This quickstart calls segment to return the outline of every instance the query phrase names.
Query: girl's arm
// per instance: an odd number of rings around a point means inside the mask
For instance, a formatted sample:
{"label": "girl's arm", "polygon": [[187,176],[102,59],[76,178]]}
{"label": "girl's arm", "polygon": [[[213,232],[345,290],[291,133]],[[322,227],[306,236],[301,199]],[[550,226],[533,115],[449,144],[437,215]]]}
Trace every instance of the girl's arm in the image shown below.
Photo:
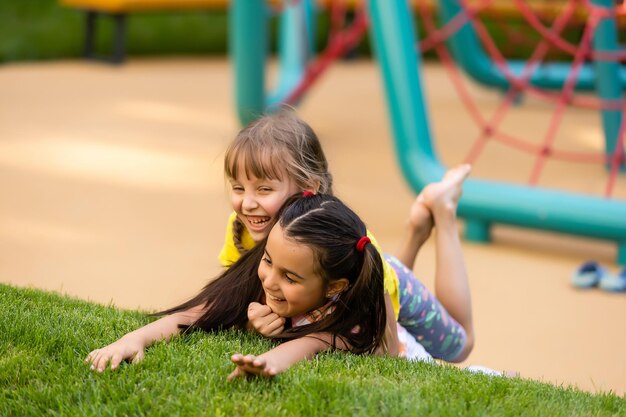
{"label": "girl's arm", "polygon": [[171,337],[180,333],[179,325],[191,325],[201,316],[204,310],[204,306],[197,306],[185,311],[176,313],[169,315],[129,333],[125,335],[115,342],[100,349],[97,349],[89,353],[84,362],[91,364],[91,369],[99,372],[103,372],[109,362],[112,370],[116,369],[122,361],[129,360],[136,363],[142,360],[144,356],[144,349],[148,347],[155,342],[161,340],[169,340]]}
{"label": "girl's arm", "polygon": [[[319,333],[306,336],[301,338],[288,341],[279,345],[267,352],[258,356],[250,355],[234,354],[231,358],[232,362],[238,367],[228,376],[228,381],[240,377],[256,375],[266,377],[273,377],[285,371],[294,364],[300,361],[310,359],[320,352],[329,349],[332,343],[332,336],[327,333]],[[338,337],[337,342],[338,347],[341,348],[341,343]]]}
{"label": "girl's arm", "polygon": [[[240,377],[257,375],[271,378],[285,371],[294,364],[300,361],[310,359],[320,352],[329,349],[332,345],[332,336],[328,333],[317,333],[283,343],[260,356],[236,354],[231,356],[231,360],[237,367],[228,377],[228,381]],[[376,354],[394,356],[399,356],[399,343],[395,315],[389,294],[385,293],[385,301],[387,322],[383,345],[376,350]],[[337,338],[335,342],[338,349],[348,350],[349,346],[345,345],[341,338]]]}

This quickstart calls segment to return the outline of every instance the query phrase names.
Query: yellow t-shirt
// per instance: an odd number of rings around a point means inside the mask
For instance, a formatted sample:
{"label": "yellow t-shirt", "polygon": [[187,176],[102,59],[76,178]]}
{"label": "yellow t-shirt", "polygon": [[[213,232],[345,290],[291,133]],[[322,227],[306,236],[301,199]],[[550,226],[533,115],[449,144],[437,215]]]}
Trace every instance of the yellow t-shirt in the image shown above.
{"label": "yellow t-shirt", "polygon": [[[224,268],[228,268],[241,257],[241,255],[235,245],[233,231],[233,224],[236,218],[236,213],[233,212],[228,219],[224,244],[218,256],[219,262]],[[256,243],[252,238],[248,230],[244,227],[241,239],[242,246],[247,250],[252,249]]]}
{"label": "yellow t-shirt", "polygon": [[[383,259],[384,278],[384,284],[385,290],[389,293],[396,317],[397,319],[400,308],[399,303],[399,293],[398,289],[399,285],[398,278],[396,272],[384,258],[381,249],[376,240],[368,229],[367,234],[373,244],[376,248]],[[224,268],[228,268],[239,259],[241,255],[235,245],[233,235],[233,223],[236,218],[236,213],[233,212],[229,217],[226,232],[224,244],[218,256],[220,263]],[[252,238],[247,229],[244,228],[241,239],[242,245],[246,250],[252,249],[256,243]]]}

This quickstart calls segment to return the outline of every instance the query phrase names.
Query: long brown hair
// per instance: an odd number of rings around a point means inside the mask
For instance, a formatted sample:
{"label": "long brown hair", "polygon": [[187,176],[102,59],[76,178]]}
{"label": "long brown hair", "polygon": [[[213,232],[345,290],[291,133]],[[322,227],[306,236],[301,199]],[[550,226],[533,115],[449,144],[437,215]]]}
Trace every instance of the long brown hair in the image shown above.
{"label": "long brown hair", "polygon": [[[280,224],[286,237],[311,248],[318,266],[318,272],[326,283],[345,277],[350,284],[336,299],[332,312],[318,322],[285,330],[278,338],[284,340],[295,339],[314,333],[323,332],[330,333],[333,337],[332,346],[336,346],[336,338],[340,338],[355,353],[371,353],[382,343],[386,322],[384,295],[384,284],[382,260],[374,245],[368,243],[360,252],[355,245],[367,232],[365,225],[355,213],[334,196],[317,194],[312,196],[291,198],[286,204],[279,217]],[[169,314],[200,305],[205,305],[205,312],[190,328],[208,331],[231,328],[245,328],[247,321],[247,309],[250,302],[263,302],[264,292],[258,276],[258,266],[263,256],[266,239],[243,256],[215,280],[207,285],[198,295],[187,302],[158,314]]]}
{"label": "long brown hair", "polygon": [[381,343],[386,323],[384,292],[384,276],[381,256],[372,244],[366,244],[362,251],[358,250],[356,245],[360,238],[367,235],[366,226],[357,215],[337,198],[324,195],[315,195],[296,200],[282,214],[279,221],[285,236],[309,247],[313,250],[319,268],[318,272],[327,283],[342,278],[347,278],[349,282],[348,288],[338,295],[333,312],[321,320],[305,326],[293,328],[285,332],[281,337],[286,338],[297,338],[313,332],[327,332],[339,337],[350,346],[350,350],[356,353],[373,352]]}

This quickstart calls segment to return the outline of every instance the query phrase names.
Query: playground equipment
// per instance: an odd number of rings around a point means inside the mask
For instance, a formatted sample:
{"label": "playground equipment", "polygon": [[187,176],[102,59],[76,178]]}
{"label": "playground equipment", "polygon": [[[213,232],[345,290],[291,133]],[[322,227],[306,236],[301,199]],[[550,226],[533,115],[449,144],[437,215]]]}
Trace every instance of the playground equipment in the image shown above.
{"label": "playground equipment", "polygon": [[[605,23],[612,18],[606,0],[594,0],[594,13],[568,71],[559,66],[559,77],[550,77],[550,88],[562,87],[562,94],[557,98],[539,91],[538,87],[547,80],[536,65],[541,56],[543,47],[539,47],[529,62],[514,65],[491,59],[481,64],[490,68],[489,80],[497,79],[508,92],[503,108],[511,104],[517,91],[527,86],[524,91],[544,96],[557,104],[554,121],[542,145],[535,149],[537,161],[529,186],[471,178],[466,182],[458,213],[466,222],[466,238],[477,241],[489,241],[491,226],[496,223],[549,230],[615,241],[618,247],[617,262],[626,265],[626,201],[609,198],[619,168],[624,166],[624,137],[621,68],[614,58],[618,57],[614,22]],[[383,76],[396,151],[404,176],[415,191],[419,192],[426,184],[440,179],[446,169],[435,151],[422,85],[421,62],[412,13],[406,1],[368,0],[371,36]],[[281,26],[290,30],[281,33],[281,46],[295,33],[299,40],[293,50],[281,47],[279,79],[285,74],[291,74],[279,83],[278,94],[265,94],[265,66],[267,47],[259,48],[259,39],[267,39],[267,21],[257,18],[266,11],[263,0],[235,0],[232,6],[233,50],[239,117],[245,123],[293,95],[285,92],[287,83],[300,92],[317,67],[306,64],[306,57],[311,57],[310,48],[304,54],[300,48],[310,47],[310,32],[295,29],[293,23],[297,19],[304,20],[297,13],[281,15]],[[596,197],[539,187],[536,182],[545,158],[559,154],[565,159],[576,157],[552,148],[553,133],[564,105],[572,102],[583,102],[590,107],[596,106],[603,111],[606,142],[605,154],[600,160],[611,169],[605,197]],[[588,98],[579,99],[573,96],[574,89],[589,89],[592,83],[598,89],[601,100],[590,103]],[[496,135],[497,119],[484,124],[483,140]],[[306,1],[286,2],[284,8],[297,7],[306,16]],[[440,0],[440,11],[451,5],[459,2],[454,0]],[[353,35],[352,43],[362,26],[356,25],[345,31]],[[287,64],[295,56],[298,64],[291,73]],[[326,56],[338,56],[344,49],[337,47]],[[578,74],[588,73],[586,81],[577,84]],[[585,60],[594,57],[595,63],[586,65]],[[454,22],[457,17],[450,15],[448,22]],[[564,18],[555,22],[555,27],[564,22]],[[595,50],[590,54],[592,43]]]}
{"label": "playground equipment", "polygon": [[[497,61],[491,58],[486,52],[481,42],[481,38],[472,24],[471,14],[475,14],[481,7],[462,7],[463,0],[439,0],[442,25],[459,25],[447,39],[450,50],[459,66],[477,82],[487,86],[508,90],[523,76],[528,79],[528,84],[545,89],[562,89],[572,69],[572,64],[563,62],[542,63],[539,59],[527,60],[508,60],[501,58]],[[568,2],[552,28],[546,28],[529,9],[524,0],[512,0],[529,23],[553,42],[557,43],[574,56],[578,47],[561,41],[558,35],[573,17],[578,1]],[[616,53],[618,49],[615,23],[615,19],[603,19],[598,24],[594,41],[596,50]],[[595,63],[585,62],[579,66],[574,88],[580,91],[595,91],[598,71],[597,65],[616,64],[616,62],[596,60]],[[617,75],[617,82],[614,86],[618,91],[626,86],[626,68],[614,65]],[[613,0],[593,0],[593,3],[606,9],[613,6]],[[597,14],[594,18],[599,18],[602,13],[600,9],[595,9]],[[482,7],[492,2],[484,1]],[[600,79],[604,79],[606,74],[601,74]]]}
{"label": "playground equipment", "polygon": [[[471,14],[477,10],[462,6],[463,0],[439,0],[440,9],[443,25],[461,24],[447,39],[450,50],[459,66],[474,80],[483,85],[509,91],[513,88],[519,92],[526,84],[544,89],[559,90],[569,86],[578,91],[597,91],[600,98],[606,102],[614,102],[619,105],[622,96],[621,91],[626,88],[626,66],[621,66],[616,58],[626,58],[626,52],[619,52],[616,21],[613,10],[614,0],[591,0],[591,14],[587,28],[592,34],[594,62],[583,62],[584,57],[574,64],[561,62],[541,63],[541,49],[529,60],[507,60],[500,56],[492,43],[490,47],[497,59],[492,59],[482,46],[481,39],[489,43],[489,37],[480,37],[472,24]],[[566,49],[574,56],[582,49],[562,41],[558,36],[572,17],[578,5],[584,1],[569,1],[552,28],[546,28],[529,9],[525,1],[513,0],[528,22],[553,42]],[[602,109],[603,126],[605,134],[605,153],[611,156],[617,145],[619,130],[621,123],[621,111],[609,109]],[[492,3],[486,0],[484,4]]]}
{"label": "playground equipment", "polygon": [[126,55],[127,16],[136,13],[190,10],[204,10],[225,9],[228,5],[228,0],[59,0],[60,5],[76,8],[84,12],[85,18],[84,48],[83,53],[86,58],[96,58],[95,46],[98,21],[103,17],[111,19],[114,25],[112,37],[112,54],[104,59],[114,64],[121,64],[125,61]]}
{"label": "playground equipment", "polygon": [[[236,85],[236,99],[240,120],[245,124],[254,119],[264,112],[286,101],[286,95],[296,87],[304,77],[305,69],[311,55],[312,27],[310,20],[312,3],[308,0],[292,4],[287,2],[280,17],[279,50],[279,67],[278,84],[273,93],[267,93],[265,85],[266,71],[266,61],[268,53],[269,26],[268,19],[264,18],[270,12],[265,1],[247,1],[235,0],[231,6],[231,17],[230,26],[234,32],[229,36],[232,41],[231,56],[234,62]],[[255,49],[249,46],[256,45]]]}
{"label": "playground equipment", "polygon": [[[468,178],[459,207],[459,213],[466,221],[466,234],[469,239],[480,241],[489,241],[491,224],[498,223],[550,230],[612,240],[618,244],[618,262],[626,265],[626,202],[563,192],[559,190]],[[405,2],[391,2],[383,0],[369,0],[371,21],[370,26],[379,62],[382,70],[397,151],[404,175],[415,190],[420,190],[428,183],[439,179],[445,169],[434,151],[422,86],[419,56],[415,47],[416,39],[410,12]],[[623,164],[623,140],[615,143],[613,166]],[[623,125],[617,137],[623,138]]]}
{"label": "playground equipment", "polygon": [[360,8],[350,27],[344,28],[345,6],[344,2],[335,2],[331,8],[332,24],[326,49],[316,58],[313,53],[314,21],[316,13],[316,2],[312,0],[284,1],[279,15],[278,52],[279,60],[276,86],[269,92],[266,86],[266,63],[269,51],[269,19],[272,9],[265,0],[232,0],[230,9],[231,47],[231,57],[234,67],[237,110],[240,121],[245,125],[267,111],[271,111],[284,103],[293,104],[297,103],[307,89],[331,62],[358,44],[367,29],[365,11]]}

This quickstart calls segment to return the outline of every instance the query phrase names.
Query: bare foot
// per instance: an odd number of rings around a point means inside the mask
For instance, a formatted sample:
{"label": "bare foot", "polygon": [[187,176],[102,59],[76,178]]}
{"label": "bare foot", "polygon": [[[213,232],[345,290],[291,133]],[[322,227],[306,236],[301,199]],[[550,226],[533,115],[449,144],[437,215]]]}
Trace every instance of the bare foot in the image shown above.
{"label": "bare foot", "polygon": [[447,171],[443,178],[438,182],[428,184],[422,191],[418,197],[418,201],[421,198],[423,205],[430,210],[431,213],[435,214],[440,211],[455,211],[462,193],[463,183],[471,171],[471,166],[468,164],[463,164],[451,169]]}

